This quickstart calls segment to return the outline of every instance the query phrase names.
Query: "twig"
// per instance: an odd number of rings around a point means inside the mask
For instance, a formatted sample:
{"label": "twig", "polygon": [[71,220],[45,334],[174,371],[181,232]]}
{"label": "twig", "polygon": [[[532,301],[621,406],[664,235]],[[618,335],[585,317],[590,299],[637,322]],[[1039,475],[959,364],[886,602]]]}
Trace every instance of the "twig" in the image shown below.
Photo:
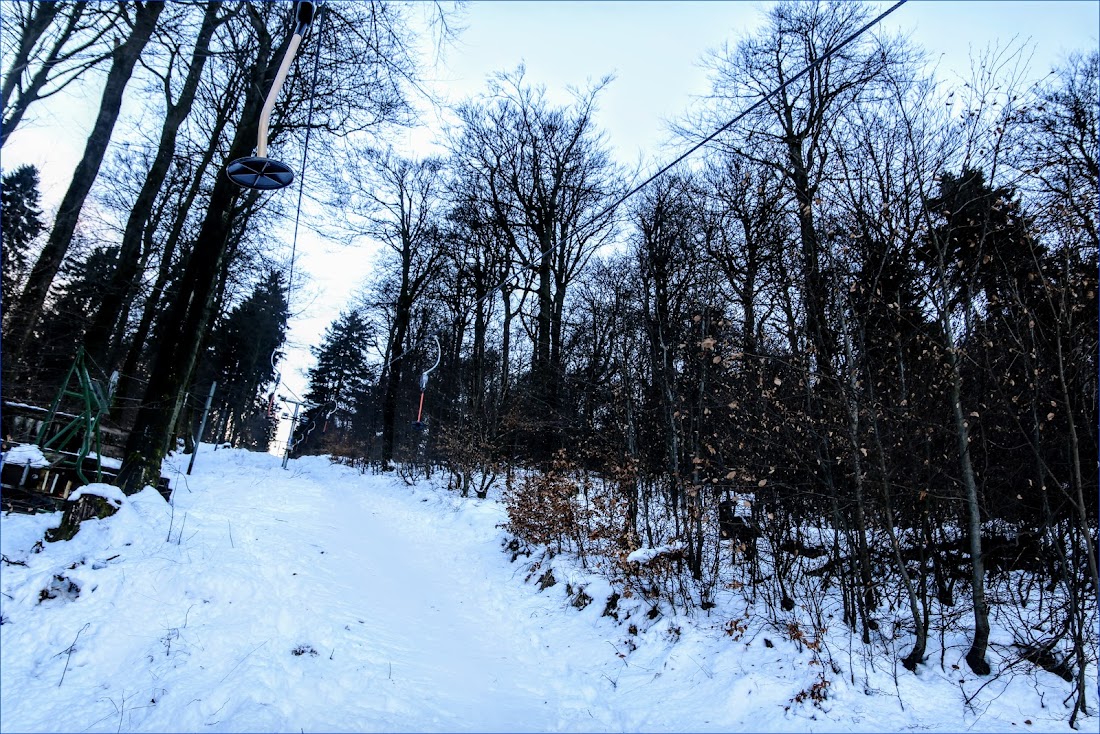
{"label": "twig", "polygon": [[244,656],[219,682],[223,682],[252,654],[263,646],[267,644],[267,641],[265,641],[259,645]]}
{"label": "twig", "polygon": [[168,531],[167,537],[165,542],[170,542],[174,521],[175,503],[173,501],[169,503],[171,508],[170,515],[170,525]]}
{"label": "twig", "polygon": [[[211,716],[215,716],[219,714],[225,707],[228,703],[230,699],[226,698],[228,699],[223,703],[221,707],[211,714]],[[214,722],[204,723],[205,726],[212,726],[222,722],[220,720]]]}
{"label": "twig", "polygon": [[698,661],[696,661],[694,657],[688,654],[689,659],[696,664],[699,669],[709,678],[707,679],[713,679],[713,674],[704,669]]}
{"label": "twig", "polygon": [[121,696],[122,704],[119,708],[119,721],[118,726],[116,729],[116,734],[121,731],[121,727],[125,711],[125,701],[126,699],[125,690],[124,688]]}
{"label": "twig", "polygon": [[620,659],[623,659],[625,663],[625,655],[619,653],[618,647],[610,640],[605,640],[605,642],[611,646],[616,653],[616,654],[621,656]]}
{"label": "twig", "polygon": [[231,543],[231,548],[235,549],[235,545],[233,539],[231,523],[227,518],[227,524],[229,527],[229,535]]}
{"label": "twig", "polygon": [[[59,688],[62,684],[65,677],[71,656],[75,649],[76,644],[80,636],[90,625],[90,623],[86,623],[78,632],[72,644],[66,649],[61,652],[68,652],[62,676],[58,684]],[[62,653],[58,653],[59,656]]]}

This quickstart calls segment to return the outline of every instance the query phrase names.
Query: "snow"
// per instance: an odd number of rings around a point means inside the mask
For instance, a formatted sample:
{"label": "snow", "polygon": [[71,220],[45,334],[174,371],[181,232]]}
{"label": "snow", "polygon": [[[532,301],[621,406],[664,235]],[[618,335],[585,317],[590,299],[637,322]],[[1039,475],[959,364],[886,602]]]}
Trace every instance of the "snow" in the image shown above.
{"label": "snow", "polygon": [[68,497],[68,501],[75,501],[85,495],[96,496],[104,498],[108,500],[109,504],[116,508],[120,507],[126,500],[126,496],[120,488],[113,485],[102,483],[92,483],[79,488],[73,491]]}
{"label": "snow", "polygon": [[[190,456],[171,456],[164,467],[175,486],[172,505],[150,488],[125,499],[114,516],[86,521],[72,541],[39,542],[61,514],[1,516],[0,731],[905,731],[1065,731],[1067,683],[1042,671],[976,679],[965,667],[966,640],[948,638],[941,668],[938,649],[915,676],[886,658],[862,659],[839,623],[813,648],[761,620],[737,592],[724,589],[711,612],[643,614],[654,602],[624,595],[615,610],[608,601],[619,589],[575,559],[535,549],[526,556],[499,527],[507,518],[498,500],[465,499],[424,482],[411,488],[394,477],[363,474],[316,456],[292,460],[284,471],[278,456],[202,447],[192,476],[181,474]],[[825,678],[827,697],[816,705],[803,694]],[[537,580],[551,569],[557,582],[541,590]],[[1098,718],[1082,719],[1081,731],[1097,731]],[[1094,712],[1096,680],[1088,682]]]}
{"label": "snow", "polygon": [[31,444],[18,444],[2,454],[2,464],[11,464],[23,466],[28,465],[37,468],[49,466],[48,462],[38,446]]}
{"label": "snow", "polygon": [[652,548],[643,547],[631,552],[627,557],[627,562],[631,562],[645,564],[662,555],[672,554],[684,549],[683,543],[671,543]]}
{"label": "snow", "polygon": [[[51,464],[38,446],[34,444],[15,444],[12,448],[0,455],[3,464],[11,463],[22,466],[29,464],[36,468],[46,467]],[[95,460],[98,456],[101,467],[117,470],[121,468],[121,460],[113,457],[99,455],[95,452],[89,452],[86,458]]]}
{"label": "snow", "polygon": [[97,454],[96,452],[89,452],[86,458],[93,459],[98,458],[100,465],[104,468],[116,470],[121,469],[122,464],[121,460],[116,458]]}

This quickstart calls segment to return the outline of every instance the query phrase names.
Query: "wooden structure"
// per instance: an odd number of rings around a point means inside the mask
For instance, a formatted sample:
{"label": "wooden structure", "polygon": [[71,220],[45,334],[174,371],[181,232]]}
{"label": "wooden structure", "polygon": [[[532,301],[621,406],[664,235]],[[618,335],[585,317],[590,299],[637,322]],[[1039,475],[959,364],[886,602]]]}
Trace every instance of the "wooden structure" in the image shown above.
{"label": "wooden structure", "polygon": [[[96,459],[85,456],[83,466],[78,465],[79,457],[75,452],[42,451],[47,466],[35,466],[31,463],[5,462],[0,470],[0,510],[26,513],[51,512],[64,509],[66,501],[71,493],[87,483],[81,478],[81,473],[87,476],[96,471]],[[116,479],[120,461],[102,456],[99,468],[100,482],[111,484]],[[170,499],[171,493],[169,478],[161,475],[156,488],[166,501]]]}

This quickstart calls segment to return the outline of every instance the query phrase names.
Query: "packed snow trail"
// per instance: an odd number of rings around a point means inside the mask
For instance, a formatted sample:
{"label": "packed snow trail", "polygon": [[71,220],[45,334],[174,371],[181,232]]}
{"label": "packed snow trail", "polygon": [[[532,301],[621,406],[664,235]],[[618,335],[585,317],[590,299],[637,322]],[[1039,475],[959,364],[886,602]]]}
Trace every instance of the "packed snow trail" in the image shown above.
{"label": "packed snow trail", "polygon": [[[242,662],[229,674],[221,694],[230,706],[255,706],[254,714],[233,714],[234,729],[250,719],[260,727],[330,731],[465,730],[498,731],[590,729],[597,723],[588,712],[594,692],[563,687],[562,681],[576,682],[568,669],[591,661],[604,641],[591,636],[587,649],[544,644],[516,614],[531,605],[530,590],[510,583],[512,572],[499,549],[493,524],[476,528],[425,504],[437,498],[397,486],[389,478],[367,477],[340,486],[324,485],[302,470],[270,479],[274,490],[257,506],[255,493],[244,492],[201,506],[205,525],[216,528],[220,520],[234,536],[228,556],[241,555],[240,573],[220,576],[216,594],[233,596],[224,608],[249,606],[248,619],[269,618],[271,627],[254,629],[238,648]],[[256,614],[255,605],[268,605],[268,614]],[[331,468],[325,461],[323,478],[332,480]],[[283,695],[268,701],[271,690]]]}
{"label": "packed snow trail", "polygon": [[[437,730],[522,730],[591,729],[593,722],[581,691],[562,688],[559,682],[574,679],[567,668],[592,660],[595,650],[561,649],[544,644],[516,615],[531,594],[518,585],[508,588],[512,571],[502,563],[487,574],[485,549],[495,547],[496,533],[484,533],[458,523],[446,523],[437,510],[384,493],[364,493],[344,505],[339,513],[295,517],[302,538],[316,538],[304,548],[279,547],[278,541],[256,550],[260,555],[286,553],[285,567],[302,569],[291,579],[270,579],[270,584],[295,583],[300,607],[278,611],[286,649],[315,640],[319,667],[345,657],[347,674],[330,683],[342,690],[340,711],[327,711],[338,719],[316,722],[316,727],[341,726],[364,730],[400,730],[417,721],[418,728]],[[298,491],[317,493],[313,501],[321,501],[321,487],[311,482]],[[267,528],[256,527],[253,534],[260,539]],[[300,664],[287,657],[287,669]],[[593,649],[605,642],[591,639]]]}

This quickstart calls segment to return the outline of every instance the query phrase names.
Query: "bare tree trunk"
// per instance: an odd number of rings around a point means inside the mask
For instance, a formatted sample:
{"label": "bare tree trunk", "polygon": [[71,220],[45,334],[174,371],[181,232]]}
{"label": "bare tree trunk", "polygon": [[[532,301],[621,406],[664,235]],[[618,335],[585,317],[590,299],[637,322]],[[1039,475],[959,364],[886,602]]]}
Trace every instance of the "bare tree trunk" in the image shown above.
{"label": "bare tree trunk", "polygon": [[863,624],[862,638],[865,644],[870,642],[868,613],[876,608],[877,603],[867,541],[867,529],[865,507],[865,481],[862,457],[867,450],[861,445],[858,394],[859,388],[849,330],[846,306],[839,309],[842,342],[847,366],[848,393],[846,397],[849,435],[853,465],[853,479],[855,490],[855,512],[859,569],[862,592],[858,600],[858,608]]}
{"label": "bare tree trunk", "polygon": [[163,2],[136,4],[134,28],[128,38],[114,50],[96,121],[62,202],[49,237],[29,275],[9,328],[14,353],[8,357],[21,362],[24,350],[39,317],[49,289],[69,248],[85,201],[97,176],[108,147],[114,127],[119,115],[124,91],[131,77],[135,64],[150,38],[164,6]]}
{"label": "bare tree trunk", "polygon": [[947,317],[941,319],[947,345],[947,353],[950,407],[953,417],[967,512],[967,528],[971,561],[971,583],[974,624],[974,639],[965,659],[976,675],[988,675],[991,669],[985,658],[990,633],[989,610],[984,588],[985,570],[982,554],[980,509],[977,482],[970,455],[969,445],[970,440],[968,423],[964,415],[961,403],[962,381],[958,360],[958,351]]}
{"label": "bare tree trunk", "polygon": [[216,28],[230,16],[217,17],[222,4],[208,1],[193,51],[190,66],[178,99],[174,104],[171,100],[170,75],[165,76],[164,82],[167,111],[160,136],[157,152],[129,215],[124,230],[114,272],[104,291],[104,296],[85,336],[85,349],[98,362],[102,364],[111,338],[133,281],[138,275],[143,231],[150,221],[155,201],[166,179],[175,151],[179,128],[190,113],[206,61],[209,56],[210,41]]}
{"label": "bare tree trunk", "polygon": [[501,409],[503,410],[510,402],[510,365],[511,327],[515,314],[512,309],[511,300],[511,290],[509,286],[505,285],[500,288],[502,296],[503,308],[501,346],[500,380],[501,382],[500,395]]}
{"label": "bare tree trunk", "polygon": [[408,276],[406,271],[403,275],[402,293],[399,295],[394,314],[393,335],[391,339],[382,408],[382,451],[381,460],[383,471],[391,470],[394,451],[396,412],[398,391],[403,372],[402,366],[405,355],[404,346],[408,330],[410,316],[411,304],[406,292]]}
{"label": "bare tree trunk", "polygon": [[[142,310],[142,315],[123,362],[121,373],[124,378],[136,376],[143,352],[147,349],[147,343],[163,296],[172,273],[172,261],[184,231],[184,226],[189,213],[203,187],[204,177],[219,149],[222,133],[229,123],[229,111],[234,95],[228,94],[223,97],[224,104],[218,110],[212,129],[209,143],[200,160],[191,172],[191,182],[180,200],[162,252],[156,280]],[[128,402],[137,395],[136,385],[128,380],[120,386],[117,401],[124,406],[124,425],[132,424],[136,416],[137,408],[131,408]]]}

